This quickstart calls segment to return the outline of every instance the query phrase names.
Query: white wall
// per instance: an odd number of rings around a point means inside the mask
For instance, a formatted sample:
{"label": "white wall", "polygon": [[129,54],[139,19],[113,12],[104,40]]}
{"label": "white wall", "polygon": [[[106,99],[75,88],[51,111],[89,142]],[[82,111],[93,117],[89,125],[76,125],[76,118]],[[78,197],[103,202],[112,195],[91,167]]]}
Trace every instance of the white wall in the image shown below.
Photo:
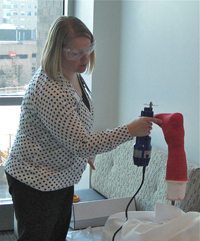
{"label": "white wall", "polygon": [[[153,108],[155,113],[173,113],[178,112],[182,113],[184,117],[185,137],[185,147],[187,159],[194,162],[199,163],[199,71],[199,1],[141,1],[94,1],[94,33],[98,43],[96,67],[93,76],[92,88],[95,101],[96,115],[95,130],[97,131],[127,123],[138,116],[144,107],[142,103],[148,103],[151,101],[159,106]],[[162,130],[155,125],[152,134],[152,144],[167,149]]]}
{"label": "white wall", "polygon": [[92,83],[92,90],[94,98],[95,110],[95,131],[106,130],[104,129],[116,127],[118,124],[118,113],[119,93],[120,71],[120,53],[121,27],[121,5],[120,1],[106,1],[94,1],[94,35],[97,41],[96,52],[96,61],[95,70],[93,74]]}
{"label": "white wall", "polygon": [[[76,0],[75,2],[74,0],[75,8],[74,15],[83,21],[85,25],[89,28],[89,29],[93,34],[93,14],[94,4],[94,0]],[[84,74],[83,76],[88,86],[91,88],[92,75],[88,75]]]}

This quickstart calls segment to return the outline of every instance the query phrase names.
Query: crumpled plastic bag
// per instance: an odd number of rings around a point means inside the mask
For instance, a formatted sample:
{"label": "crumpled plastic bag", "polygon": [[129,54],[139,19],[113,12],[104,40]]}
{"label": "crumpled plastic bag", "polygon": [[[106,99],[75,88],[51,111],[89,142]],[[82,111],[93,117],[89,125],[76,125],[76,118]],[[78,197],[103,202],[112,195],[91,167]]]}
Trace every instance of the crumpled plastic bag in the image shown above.
{"label": "crumpled plastic bag", "polygon": [[94,228],[88,227],[88,228],[81,230],[68,232],[68,234],[66,240],[67,241],[100,241],[101,239],[101,235],[103,227],[98,227]]}

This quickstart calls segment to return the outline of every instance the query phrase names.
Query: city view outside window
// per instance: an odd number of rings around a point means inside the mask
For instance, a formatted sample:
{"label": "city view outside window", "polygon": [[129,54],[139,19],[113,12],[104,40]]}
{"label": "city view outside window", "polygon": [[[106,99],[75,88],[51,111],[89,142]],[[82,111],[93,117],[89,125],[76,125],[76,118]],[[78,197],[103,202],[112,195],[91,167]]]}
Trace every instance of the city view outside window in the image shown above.
{"label": "city view outside window", "polygon": [[37,0],[2,0],[2,3],[0,7],[0,71],[0,95],[18,95],[23,94],[26,88],[27,83],[29,82],[33,72],[32,70],[36,68],[36,60],[37,46],[36,42],[37,18]]}
{"label": "city view outside window", "polygon": [[[28,84],[40,64],[40,58],[43,46],[50,26],[55,18],[63,14],[63,0],[0,0],[0,109],[1,113],[0,126],[0,204],[6,200],[9,194],[5,192],[2,197],[2,188],[7,185],[4,172],[4,166],[15,137],[18,126],[20,114],[20,102],[19,101],[12,106],[9,106],[9,102],[11,98],[21,99],[25,92]],[[65,0],[65,5],[68,3]]]}

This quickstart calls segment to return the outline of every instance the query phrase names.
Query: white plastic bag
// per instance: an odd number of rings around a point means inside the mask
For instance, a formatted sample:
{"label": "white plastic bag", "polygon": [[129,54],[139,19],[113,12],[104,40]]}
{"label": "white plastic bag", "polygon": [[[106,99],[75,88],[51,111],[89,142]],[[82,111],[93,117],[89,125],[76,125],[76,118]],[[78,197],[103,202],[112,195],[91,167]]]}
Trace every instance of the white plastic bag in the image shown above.
{"label": "white plastic bag", "polygon": [[66,240],[67,241],[100,241],[101,239],[101,235],[103,227],[99,227],[93,228],[89,227],[83,230],[74,231],[68,232],[68,234]]}

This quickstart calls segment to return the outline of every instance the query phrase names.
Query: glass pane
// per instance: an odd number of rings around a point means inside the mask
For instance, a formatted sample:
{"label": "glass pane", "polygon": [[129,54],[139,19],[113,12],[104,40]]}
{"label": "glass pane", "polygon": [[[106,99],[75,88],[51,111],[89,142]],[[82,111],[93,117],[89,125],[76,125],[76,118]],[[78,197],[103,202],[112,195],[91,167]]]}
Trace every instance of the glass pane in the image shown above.
{"label": "glass pane", "polygon": [[68,1],[64,0],[63,1],[47,0],[1,0],[2,3],[0,7],[0,95],[23,95],[30,80],[39,66],[42,49],[47,36],[48,31],[53,21],[59,16],[63,14],[63,6],[67,6]]}
{"label": "glass pane", "polygon": [[[5,162],[13,143],[19,122],[20,110],[20,106],[7,106],[12,102],[10,96],[22,96],[25,92],[27,86],[35,72],[38,68],[40,64],[40,58],[44,43],[46,39],[48,31],[53,21],[63,13],[63,3],[62,1],[48,0],[2,0],[0,6],[0,97],[5,96],[7,97],[0,99],[0,103],[6,106],[0,106],[1,115],[0,124],[0,204],[11,202],[11,198],[8,192],[8,188],[4,170]],[[64,1],[66,5],[68,1]]]}
{"label": "glass pane", "polygon": [[13,143],[16,132],[18,127],[20,112],[20,106],[0,106],[0,113],[3,115],[0,115],[4,118],[0,118],[0,206],[1,204],[10,203],[11,201],[11,197],[9,194],[7,186],[7,182],[4,170],[4,166],[7,158],[9,154],[10,149]]}
{"label": "glass pane", "polygon": [[27,85],[30,80],[36,69],[36,59],[37,47],[36,40],[37,36],[36,32],[37,26],[37,0],[30,0],[26,1],[20,0],[3,0],[1,21],[0,24],[0,95],[23,95]]}

